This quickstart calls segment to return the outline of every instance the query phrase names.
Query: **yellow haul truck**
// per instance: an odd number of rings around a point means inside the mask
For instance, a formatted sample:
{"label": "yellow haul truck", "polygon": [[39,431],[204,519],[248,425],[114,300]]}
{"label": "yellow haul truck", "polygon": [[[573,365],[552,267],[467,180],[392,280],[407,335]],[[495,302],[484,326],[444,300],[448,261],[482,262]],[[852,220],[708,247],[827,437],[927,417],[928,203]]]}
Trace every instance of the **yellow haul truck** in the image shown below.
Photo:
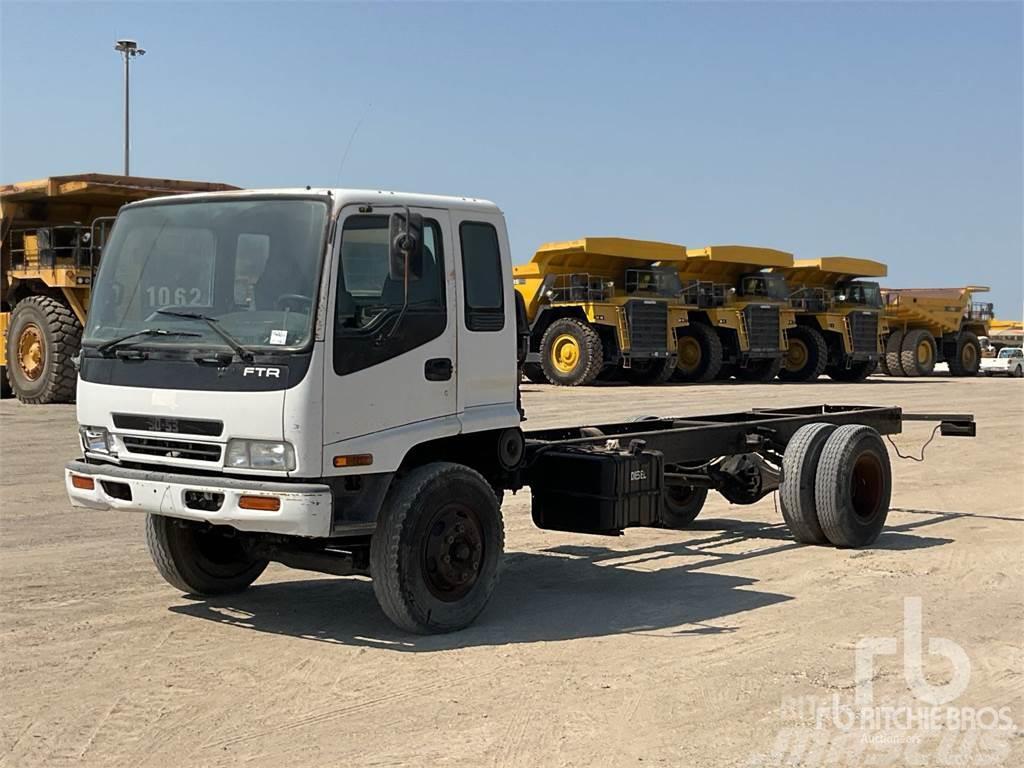
{"label": "yellow haul truck", "polygon": [[937,362],[947,362],[952,376],[975,376],[979,372],[981,355],[980,336],[988,336],[993,314],[993,303],[974,301],[974,294],[989,291],[985,286],[967,286],[963,288],[915,289],[882,289],[889,332],[886,342],[885,354],[880,363],[882,371],[892,376],[926,376],[931,374]]}
{"label": "yellow haul truck", "polygon": [[[0,352],[1,375],[6,395],[8,386],[21,401],[28,403],[66,402],[74,399],[76,378],[72,358],[78,351],[94,275],[104,239],[117,211],[125,203],[163,195],[238,189],[224,184],[101,174],[83,174],[54,177],[0,186],[0,305],[0,332],[4,337]],[[188,237],[183,233],[165,232],[161,237],[168,239]]]}
{"label": "yellow haul truck", "polygon": [[655,268],[652,263],[675,264],[685,260],[686,248],[678,245],[620,238],[586,238],[572,241],[549,243],[540,247],[530,263],[513,267],[515,287],[523,298],[530,327],[530,348],[523,372],[534,383],[548,382],[565,386],[588,385],[599,377],[623,376],[633,384],[655,384],[667,381],[675,369],[676,329],[686,326],[686,312],[676,301],[681,286],[674,267]]}
{"label": "yellow haul truck", "polygon": [[784,381],[814,381],[824,372],[833,380],[845,382],[863,381],[877,366],[888,329],[883,317],[881,293],[878,283],[858,278],[887,276],[887,265],[876,261],[843,257],[824,257],[815,259],[795,260],[793,268],[780,270],[789,285],[791,306],[797,310],[797,326],[788,332],[788,350],[778,377]]}
{"label": "yellow haul truck", "polygon": [[700,382],[737,376],[740,380],[766,382],[776,378],[787,348],[786,332],[796,326],[795,315],[788,302],[788,289],[781,274],[764,270],[793,267],[793,254],[772,249],[737,245],[717,245],[698,249],[686,249],[686,258],[676,265],[682,285],[680,301],[688,310],[689,324],[678,331],[678,352],[675,380]]}

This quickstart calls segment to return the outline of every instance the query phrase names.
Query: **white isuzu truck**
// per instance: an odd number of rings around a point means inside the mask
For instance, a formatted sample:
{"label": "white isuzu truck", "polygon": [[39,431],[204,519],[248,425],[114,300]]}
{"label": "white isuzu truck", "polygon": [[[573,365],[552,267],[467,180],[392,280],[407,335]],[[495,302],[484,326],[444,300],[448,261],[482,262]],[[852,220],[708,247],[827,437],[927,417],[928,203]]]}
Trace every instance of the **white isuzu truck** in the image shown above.
{"label": "white isuzu truck", "polygon": [[510,253],[503,214],[494,204],[476,199],[371,191],[304,189],[197,194],[144,201],[123,207],[105,247],[80,352],[77,406],[83,456],[66,466],[66,488],[73,506],[145,513],[147,545],[160,575],[182,592],[205,595],[244,591],[271,562],[334,574],[369,574],[383,612],[403,630],[438,633],[466,627],[482,612],[494,589],[503,552],[502,492],[531,486],[533,520],[544,529],[614,534],[632,526],[684,527],[696,517],[710,488],[735,503],[750,504],[778,488],[789,529],[800,542],[844,547],[869,546],[884,527],[891,486],[890,459],[879,435],[897,433],[906,419],[935,420],[945,435],[974,435],[971,415],[905,414],[895,407],[819,406],[700,416],[657,417],[525,432],[518,393],[526,319],[512,286]]}

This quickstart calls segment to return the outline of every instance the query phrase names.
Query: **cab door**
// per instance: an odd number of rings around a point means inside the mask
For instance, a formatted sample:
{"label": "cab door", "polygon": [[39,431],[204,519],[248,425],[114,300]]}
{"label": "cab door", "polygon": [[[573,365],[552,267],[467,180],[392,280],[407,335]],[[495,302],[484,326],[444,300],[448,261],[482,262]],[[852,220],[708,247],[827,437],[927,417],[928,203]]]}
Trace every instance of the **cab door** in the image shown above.
{"label": "cab door", "polygon": [[[335,231],[324,370],[324,444],[354,453],[372,435],[378,453],[400,455],[420,431],[439,436],[458,432],[454,363],[456,358],[455,295],[449,214],[445,209],[410,208],[423,216],[424,257],[422,275],[409,281],[407,304],[404,281],[389,277],[389,214],[406,209],[392,206],[347,206],[342,210]],[[393,461],[380,454],[373,464],[382,471],[391,471]],[[332,453],[325,449],[325,463]]]}

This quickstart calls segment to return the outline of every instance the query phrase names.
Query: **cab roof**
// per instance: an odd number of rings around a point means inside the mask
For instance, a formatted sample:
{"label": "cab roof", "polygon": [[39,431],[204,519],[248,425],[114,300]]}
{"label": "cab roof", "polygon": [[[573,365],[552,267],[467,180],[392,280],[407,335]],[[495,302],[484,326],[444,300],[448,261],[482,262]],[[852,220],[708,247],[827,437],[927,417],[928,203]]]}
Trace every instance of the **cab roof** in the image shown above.
{"label": "cab roof", "polygon": [[[492,202],[478,198],[434,195],[381,190],[313,187],[293,188],[268,188],[180,195],[175,195],[173,199],[199,201],[207,200],[281,197],[330,197],[335,212],[348,205],[361,204],[383,206],[406,205],[419,208],[458,209],[500,215],[500,209]],[[160,202],[163,198],[154,198],[145,202]]]}

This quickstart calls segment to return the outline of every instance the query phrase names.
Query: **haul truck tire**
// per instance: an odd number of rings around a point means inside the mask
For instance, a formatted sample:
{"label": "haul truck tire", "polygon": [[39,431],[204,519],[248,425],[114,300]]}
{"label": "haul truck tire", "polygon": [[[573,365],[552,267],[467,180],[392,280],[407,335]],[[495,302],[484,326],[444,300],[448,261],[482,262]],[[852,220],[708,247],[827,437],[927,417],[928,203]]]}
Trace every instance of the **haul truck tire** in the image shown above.
{"label": "haul truck tire", "polygon": [[937,355],[937,349],[935,339],[929,331],[922,329],[914,329],[907,332],[902,343],[900,360],[902,369],[905,375],[911,377],[928,376],[934,371]]}
{"label": "haul truck tire", "polygon": [[851,363],[849,368],[845,368],[840,366],[831,366],[826,369],[826,374],[833,380],[839,382],[860,382],[865,380],[877,368],[877,361],[859,361]]}
{"label": "haul truck tire", "polygon": [[949,370],[951,375],[960,377],[977,375],[980,369],[981,348],[978,338],[972,331],[962,331],[957,335],[955,353],[949,360]]}
{"label": "haul truck tire", "polygon": [[450,632],[469,626],[486,606],[496,584],[504,543],[504,532],[500,510],[492,488],[479,473],[463,465],[437,461],[414,469],[396,480],[388,494],[371,541],[370,570],[375,595],[384,613],[400,629],[419,634]]}
{"label": "haul truck tire", "polygon": [[891,333],[886,339],[885,354],[885,365],[888,375],[895,377],[900,377],[904,376],[901,360],[901,354],[904,337],[904,332],[900,330]]}
{"label": "haul truck tire", "polygon": [[783,364],[778,376],[780,380],[788,382],[805,382],[817,380],[826,369],[828,361],[828,347],[821,333],[811,327],[799,326],[786,332],[789,348],[783,359]]}
{"label": "haul truck tire", "polygon": [[878,538],[887,517],[891,495],[892,481],[889,455],[878,432],[869,426],[852,424],[838,427],[826,441],[819,460],[815,480],[815,501],[820,525],[829,542],[840,548],[856,548],[871,544]]}
{"label": "haul truck tire", "polygon": [[799,428],[787,445],[783,454],[782,473],[779,489],[779,500],[784,521],[795,540],[801,543],[815,545],[824,545],[829,543],[819,523],[815,497],[815,482],[818,463],[825,444],[837,427],[831,424],[813,423]]}
{"label": "haul truck tire", "polygon": [[781,357],[762,360],[751,361],[747,366],[737,369],[736,376],[742,381],[754,383],[768,383],[775,379],[779,374],[783,364],[783,360]]}
{"label": "haul truck tire", "polygon": [[241,592],[250,586],[265,570],[268,561],[249,556],[239,538],[199,524],[160,515],[148,514],[146,518],[146,544],[151,557],[159,573],[168,583],[184,593],[200,595],[219,595]]}
{"label": "haul truck tire", "polygon": [[542,366],[537,363],[525,363],[523,366],[523,374],[529,382],[536,384],[549,384],[548,380],[544,373]]}
{"label": "haul truck tire", "polygon": [[708,488],[701,488],[690,486],[666,485],[664,493],[661,514],[661,522],[664,527],[679,530],[687,528],[697,517],[704,506],[708,492]]}
{"label": "haul truck tire", "polygon": [[69,307],[59,300],[49,296],[29,296],[18,302],[11,313],[6,343],[7,369],[8,380],[15,395],[22,403],[37,404],[74,401],[77,375],[71,360],[80,348],[82,327]]}
{"label": "haul truck tire", "polygon": [[564,386],[583,386],[591,384],[603,368],[603,347],[599,336],[595,330],[583,322],[572,318],[560,318],[551,323],[543,335],[540,346],[541,362],[545,376],[552,384]]}
{"label": "haul truck tire", "polygon": [[700,383],[714,380],[722,370],[723,350],[721,340],[714,329],[702,323],[694,323],[677,330],[677,360],[673,378],[677,381]]}
{"label": "haul truck tire", "polygon": [[670,379],[675,369],[675,363],[670,359],[650,359],[646,360],[635,360],[629,369],[622,369],[626,379],[630,384],[643,386],[664,384]]}

